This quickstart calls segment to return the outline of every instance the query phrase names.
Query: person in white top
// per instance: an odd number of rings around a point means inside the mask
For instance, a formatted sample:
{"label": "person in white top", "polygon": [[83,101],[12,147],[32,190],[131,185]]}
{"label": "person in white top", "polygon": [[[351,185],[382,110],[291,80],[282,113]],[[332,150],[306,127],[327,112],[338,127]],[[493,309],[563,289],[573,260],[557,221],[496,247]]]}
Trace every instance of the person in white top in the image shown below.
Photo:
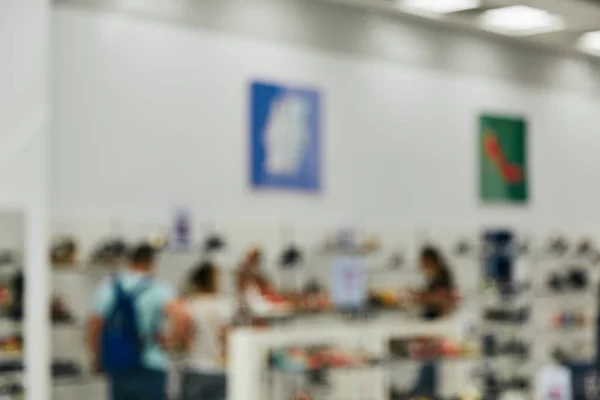
{"label": "person in white top", "polygon": [[187,308],[192,324],[192,339],[187,348],[186,368],[182,375],[181,390],[181,400],[226,400],[226,373],[225,369],[227,329],[233,317],[235,309],[234,301],[219,295],[219,280],[217,268],[211,262],[203,262],[192,271],[190,278],[191,291],[187,301]]}

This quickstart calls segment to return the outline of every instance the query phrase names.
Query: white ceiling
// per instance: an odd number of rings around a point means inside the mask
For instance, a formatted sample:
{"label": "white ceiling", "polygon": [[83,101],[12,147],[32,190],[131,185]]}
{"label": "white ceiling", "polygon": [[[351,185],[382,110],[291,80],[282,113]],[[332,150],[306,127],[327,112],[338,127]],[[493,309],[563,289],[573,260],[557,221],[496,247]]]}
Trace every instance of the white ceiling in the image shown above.
{"label": "white ceiling", "polygon": [[[517,5],[524,5],[540,9],[560,15],[566,20],[566,29],[560,31],[519,37],[514,39],[539,45],[548,48],[569,51],[577,51],[577,41],[584,33],[592,31],[600,31],[600,0],[481,0],[482,5],[481,9],[434,17],[439,23],[452,25],[470,29],[481,30],[477,19],[485,9],[498,8]],[[367,9],[374,9],[395,14],[407,14],[398,5],[398,0],[322,0],[330,2],[343,3]]]}

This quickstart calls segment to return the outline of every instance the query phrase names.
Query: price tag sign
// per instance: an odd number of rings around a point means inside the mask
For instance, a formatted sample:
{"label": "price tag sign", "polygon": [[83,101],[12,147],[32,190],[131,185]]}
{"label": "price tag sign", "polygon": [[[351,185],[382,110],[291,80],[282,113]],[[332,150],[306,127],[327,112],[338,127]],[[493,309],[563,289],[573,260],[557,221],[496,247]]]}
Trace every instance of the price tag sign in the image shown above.
{"label": "price tag sign", "polygon": [[348,257],[335,259],[332,263],[330,274],[330,292],[333,303],[339,308],[344,309],[359,309],[364,307],[367,301],[367,282],[366,269],[363,261],[359,258],[352,258]]}

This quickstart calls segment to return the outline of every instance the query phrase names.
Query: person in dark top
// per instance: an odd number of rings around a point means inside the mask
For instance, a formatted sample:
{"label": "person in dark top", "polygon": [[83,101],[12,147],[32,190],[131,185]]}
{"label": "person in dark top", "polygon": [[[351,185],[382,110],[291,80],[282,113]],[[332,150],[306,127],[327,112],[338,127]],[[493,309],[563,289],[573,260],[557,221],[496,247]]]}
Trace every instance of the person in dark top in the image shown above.
{"label": "person in dark top", "polygon": [[457,298],[455,290],[454,279],[450,270],[439,250],[432,246],[428,246],[422,249],[420,259],[421,269],[425,276],[427,281],[426,287],[420,292],[416,294],[416,301],[423,306],[423,318],[429,320],[439,318],[446,315],[452,311],[455,307]]}
{"label": "person in dark top", "polygon": [[[415,302],[423,307],[422,318],[426,320],[434,320],[448,315],[456,307],[458,299],[452,273],[445,261],[441,253],[437,248],[431,246],[427,246],[422,249],[420,256],[420,267],[426,278],[426,285],[424,289],[413,294],[413,298]],[[433,397],[437,394],[438,372],[438,366],[434,361],[421,366],[418,377],[418,380],[411,391],[411,396],[422,396]]]}

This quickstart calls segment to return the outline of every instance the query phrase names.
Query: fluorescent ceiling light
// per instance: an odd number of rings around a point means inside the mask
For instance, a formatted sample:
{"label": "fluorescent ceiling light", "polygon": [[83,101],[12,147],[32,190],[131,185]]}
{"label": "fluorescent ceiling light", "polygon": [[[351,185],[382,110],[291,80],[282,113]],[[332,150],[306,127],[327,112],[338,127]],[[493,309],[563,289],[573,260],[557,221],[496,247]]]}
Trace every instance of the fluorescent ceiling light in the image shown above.
{"label": "fluorescent ceiling light", "polygon": [[580,50],[590,54],[600,56],[600,30],[595,32],[590,32],[586,33],[579,38],[578,43],[578,47]]}
{"label": "fluorescent ceiling light", "polygon": [[505,34],[523,36],[532,35],[562,30],[565,29],[566,25],[564,18],[559,15],[550,13],[550,12],[526,6],[511,6],[487,11],[481,15],[480,20],[483,28]]}
{"label": "fluorescent ceiling light", "polygon": [[480,6],[481,0],[400,0],[398,3],[400,8],[409,12],[439,14],[444,14],[478,8]]}

